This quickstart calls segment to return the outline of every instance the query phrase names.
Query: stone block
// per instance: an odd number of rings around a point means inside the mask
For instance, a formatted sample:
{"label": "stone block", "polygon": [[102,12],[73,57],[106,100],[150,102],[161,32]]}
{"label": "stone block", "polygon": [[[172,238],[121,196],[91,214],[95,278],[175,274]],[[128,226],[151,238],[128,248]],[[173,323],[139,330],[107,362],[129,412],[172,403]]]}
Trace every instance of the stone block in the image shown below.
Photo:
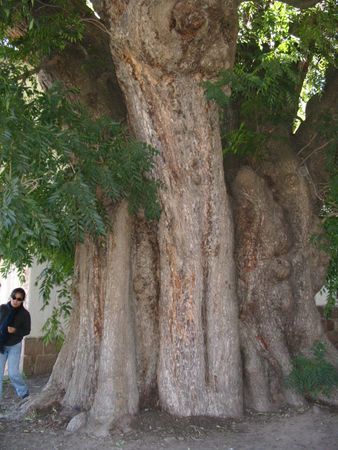
{"label": "stone block", "polygon": [[333,320],[329,319],[327,320],[326,321],[326,330],[329,331],[333,331],[335,329],[335,325]]}
{"label": "stone block", "polygon": [[322,318],[321,321],[324,332],[331,331],[335,330],[335,323],[334,321],[330,319],[326,319]]}
{"label": "stone block", "polygon": [[332,312],[331,318],[334,319],[338,319],[338,307],[335,307]]}
{"label": "stone block", "polygon": [[338,346],[338,331],[328,331],[327,334],[328,339],[330,340],[332,344],[336,346],[337,344]]}
{"label": "stone block", "polygon": [[38,355],[43,353],[43,344],[41,339],[39,338],[35,338],[27,337],[25,340],[24,353],[25,355],[30,356],[34,358]]}
{"label": "stone block", "polygon": [[43,375],[51,373],[53,367],[56,360],[57,356],[56,354],[49,354],[45,355],[41,354],[42,355],[38,355],[35,361],[34,368],[34,375]]}
{"label": "stone block", "polygon": [[327,330],[327,320],[323,318],[321,318],[321,322],[323,330],[326,332]]}
{"label": "stone block", "polygon": [[26,376],[32,376],[34,373],[34,362],[32,358],[32,357],[24,355],[23,360],[23,371]]}
{"label": "stone block", "polygon": [[56,354],[58,353],[58,349],[56,344],[55,342],[51,342],[47,344],[44,344],[43,349],[43,353],[46,354]]}

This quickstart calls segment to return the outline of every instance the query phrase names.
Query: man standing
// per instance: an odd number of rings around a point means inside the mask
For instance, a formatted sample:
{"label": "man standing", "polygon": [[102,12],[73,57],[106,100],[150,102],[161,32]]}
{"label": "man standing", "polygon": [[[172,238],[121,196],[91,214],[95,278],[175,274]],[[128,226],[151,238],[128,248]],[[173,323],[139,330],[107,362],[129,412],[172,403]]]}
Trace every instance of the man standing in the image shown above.
{"label": "man standing", "polygon": [[11,382],[15,389],[18,396],[22,399],[28,397],[29,393],[27,386],[24,381],[20,372],[20,362],[22,342],[23,337],[29,334],[31,329],[31,320],[29,312],[22,306],[26,296],[25,290],[21,288],[17,288],[12,291],[10,301],[5,305],[0,305],[0,400],[2,396],[2,385],[6,360],[8,364],[8,374]]}

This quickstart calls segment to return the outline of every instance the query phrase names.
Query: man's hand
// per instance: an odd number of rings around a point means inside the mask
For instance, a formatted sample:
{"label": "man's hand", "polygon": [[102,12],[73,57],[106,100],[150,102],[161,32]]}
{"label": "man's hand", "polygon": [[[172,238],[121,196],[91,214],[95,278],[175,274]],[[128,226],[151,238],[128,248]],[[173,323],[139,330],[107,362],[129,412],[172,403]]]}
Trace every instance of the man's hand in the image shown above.
{"label": "man's hand", "polygon": [[8,329],[8,333],[12,334],[16,332],[16,328],[8,326],[7,331]]}

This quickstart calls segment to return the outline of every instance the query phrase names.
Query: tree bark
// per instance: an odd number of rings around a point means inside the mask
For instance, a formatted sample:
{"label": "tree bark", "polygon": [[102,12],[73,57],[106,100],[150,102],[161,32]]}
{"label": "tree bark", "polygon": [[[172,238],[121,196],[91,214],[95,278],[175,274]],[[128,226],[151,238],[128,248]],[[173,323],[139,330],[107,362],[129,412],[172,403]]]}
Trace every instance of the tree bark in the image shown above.
{"label": "tree bark", "polygon": [[315,214],[314,199],[307,179],[302,171],[292,146],[293,142],[285,136],[282,146],[275,139],[269,142],[266,155],[262,160],[240,168],[232,184],[235,207],[236,239],[236,259],[238,271],[238,288],[240,307],[241,346],[244,371],[244,394],[246,407],[261,411],[279,408],[286,403],[292,405],[302,404],[304,399],[285,387],[285,377],[292,371],[292,357],[301,353],[308,355],[313,344],[317,341],[325,342],[330,360],[337,366],[337,355],[335,350],[326,338],[314,300],[315,295],[323,285],[328,259],[326,255],[311,244],[311,236],[320,231],[319,220]]}
{"label": "tree bark", "polygon": [[160,300],[159,311],[160,345],[158,376],[159,397],[162,407],[176,415],[210,415],[225,416],[242,414],[241,366],[240,362],[234,265],[233,258],[233,233],[231,211],[225,189],[217,108],[206,101],[201,82],[216,74],[219,68],[232,65],[236,31],[236,18],[233,10],[225,8],[222,2],[175,2],[131,1],[124,4],[107,2],[112,34],[111,44],[119,81],[125,96],[130,125],[138,138],[149,143],[160,151],[156,161],[155,176],[163,182],[160,194],[162,213],[158,230],[160,265]]}
{"label": "tree bark", "polygon": [[[80,411],[87,411],[87,427],[95,429],[98,434],[105,434],[111,422],[120,416],[134,413],[138,407],[138,385],[142,401],[155,401],[157,389],[156,377],[158,338],[158,319],[155,315],[158,303],[156,265],[156,230],[143,219],[132,219],[125,204],[117,205],[112,211],[109,201],[106,206],[110,211],[112,229],[107,238],[96,243],[88,238],[76,248],[75,273],[73,284],[73,307],[66,341],[61,350],[48,383],[41,395],[25,405],[22,410],[45,408],[59,401],[67,413],[72,417]],[[125,109],[120,89],[117,83],[107,35],[89,23],[82,44],[71,45],[62,53],[53,56],[44,62],[39,75],[41,85],[47,90],[54,81],[61,81],[66,88],[77,88],[76,94],[72,91],[74,100],[83,102],[95,118],[105,114],[119,121],[125,121]],[[135,332],[137,337],[137,361],[135,351]],[[146,279],[147,286],[140,286],[141,279]],[[98,58],[101,64],[95,67]],[[133,310],[136,305],[135,318]],[[85,424],[78,422],[77,426]],[[123,245],[122,249],[115,248]]]}
{"label": "tree bark", "polygon": [[334,145],[334,133],[328,132],[328,128],[332,130],[337,129],[338,117],[337,109],[338,91],[338,69],[330,67],[327,72],[325,87],[323,92],[311,98],[306,107],[306,119],[301,125],[295,136],[295,140],[294,147],[297,154],[303,171],[307,178],[316,201],[316,211],[319,215],[327,191],[329,180],[329,173],[326,159],[326,155],[328,147]]}
{"label": "tree bark", "polygon": [[[136,363],[134,325],[132,309],[131,253],[131,219],[126,221],[127,205],[124,201],[119,207],[113,218],[113,229],[108,241],[105,258],[106,264],[102,267],[102,257],[100,261],[102,273],[102,287],[103,291],[100,297],[104,299],[104,307],[102,312],[103,322],[97,325],[102,332],[99,351],[95,354],[99,355],[98,364],[98,375],[97,382],[92,384],[95,388],[95,393],[88,419],[87,427],[96,435],[103,435],[107,434],[112,423],[125,414],[135,414],[138,409],[138,395],[136,371]],[[84,267],[84,272],[88,275],[88,268]]]}
{"label": "tree bark", "polygon": [[[316,339],[325,340],[313,299],[323,281],[326,257],[312,247],[309,240],[318,224],[313,207],[313,196],[295,153],[295,140],[286,135],[283,147],[271,139],[263,161],[249,160],[233,172],[226,166],[232,201],[225,186],[217,107],[206,100],[202,84],[233,64],[237,28],[236,3],[213,0],[178,1],[174,0],[116,0],[95,2],[109,29],[111,51],[128,112],[129,125],[136,137],[159,149],[153,176],[161,181],[160,196],[162,212],[159,224],[148,223],[140,216],[132,220],[123,202],[111,211],[112,231],[104,242],[87,241],[78,247],[76,255],[75,302],[68,335],[45,391],[35,405],[58,400],[68,409],[85,411],[85,421],[80,423],[100,435],[106,434],[113,422],[138,410],[139,404],[158,404],[174,415],[238,416],[243,412],[243,391],[245,407],[267,412],[286,404],[301,404],[304,400],[285,388],[284,379],[291,369],[291,358],[300,351],[307,352]],[[51,79],[63,79],[67,86],[83,86],[80,96],[97,117],[102,113],[121,118],[124,108],[115,114],[113,105],[117,94],[107,41],[88,36],[87,42],[93,53],[74,48],[45,65],[43,78],[47,85]],[[110,64],[107,74],[78,71],[81,61],[98,53]],[[328,345],[331,361],[335,358],[334,350]]]}
{"label": "tree bark", "polygon": [[140,406],[154,406],[158,404],[158,396],[157,373],[160,335],[159,334],[159,313],[158,309],[159,287],[159,261],[157,235],[157,223],[151,223],[139,215],[134,221],[132,253],[133,295],[133,303],[135,318],[136,352],[137,370],[137,380],[140,402]]}

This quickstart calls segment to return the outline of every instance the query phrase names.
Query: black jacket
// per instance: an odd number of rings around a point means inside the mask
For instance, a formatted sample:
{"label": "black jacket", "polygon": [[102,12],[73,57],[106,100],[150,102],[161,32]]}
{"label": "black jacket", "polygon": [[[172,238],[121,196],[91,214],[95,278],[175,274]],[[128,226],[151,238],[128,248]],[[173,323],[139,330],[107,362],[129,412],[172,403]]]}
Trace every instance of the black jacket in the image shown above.
{"label": "black jacket", "polygon": [[[9,326],[16,328],[16,332],[8,335],[9,336],[4,343],[5,345],[10,346],[14,345],[18,343],[22,340],[24,336],[30,334],[31,328],[31,320],[29,312],[25,309],[23,305],[16,309],[16,313]],[[5,320],[8,315],[10,311],[8,306],[2,304],[0,307],[0,323]],[[12,303],[8,302],[9,307],[12,308],[11,304]]]}

